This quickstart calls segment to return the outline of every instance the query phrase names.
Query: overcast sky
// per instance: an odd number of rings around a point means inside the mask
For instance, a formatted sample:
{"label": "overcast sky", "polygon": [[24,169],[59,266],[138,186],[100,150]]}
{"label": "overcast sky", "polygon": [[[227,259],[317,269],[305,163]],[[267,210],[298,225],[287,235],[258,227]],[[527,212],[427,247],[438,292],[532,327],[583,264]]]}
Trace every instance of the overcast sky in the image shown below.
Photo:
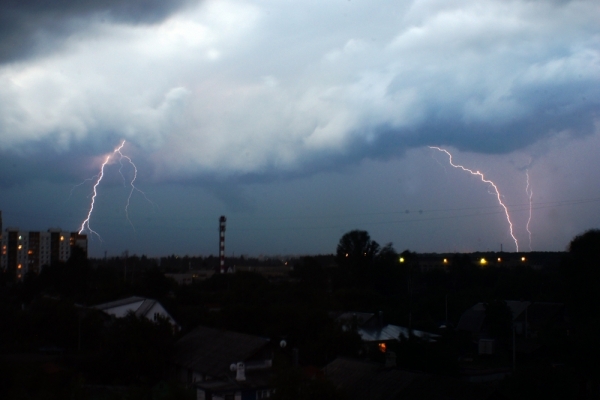
{"label": "overcast sky", "polygon": [[[440,252],[506,250],[563,251],[575,234],[600,226],[600,8],[597,1],[474,0],[386,1],[367,0],[289,1],[98,0],[3,1],[0,17],[0,205],[5,225],[40,231],[54,226],[77,232],[86,218],[102,162],[108,159],[88,226],[101,236],[90,235],[89,255],[148,254],[210,255],[218,253],[218,216],[227,215],[226,253],[256,255],[333,253],[340,236],[352,229],[366,229],[381,245],[392,241],[397,251]],[[491,185],[451,165],[448,155],[428,146],[438,146],[452,152],[454,164],[479,172],[497,185],[509,213],[508,219]],[[136,191],[129,186],[135,172],[129,160],[137,165]],[[125,140],[121,153],[112,153]]]}

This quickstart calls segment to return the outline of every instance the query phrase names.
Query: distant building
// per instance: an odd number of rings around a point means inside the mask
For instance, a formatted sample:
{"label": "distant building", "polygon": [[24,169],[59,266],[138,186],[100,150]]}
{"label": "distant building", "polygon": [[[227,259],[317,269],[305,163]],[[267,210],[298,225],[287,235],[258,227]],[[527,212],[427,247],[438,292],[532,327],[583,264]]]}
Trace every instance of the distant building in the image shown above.
{"label": "distant building", "polygon": [[12,272],[17,280],[22,280],[27,272],[39,273],[44,266],[59,262],[66,262],[70,257],[75,246],[79,247],[87,257],[87,235],[71,232],[63,231],[59,228],[49,230],[45,232],[37,231],[22,231],[17,228],[9,227],[2,233],[2,220],[0,211],[0,270],[7,272]]}
{"label": "distant building", "polygon": [[372,353],[376,350],[385,354],[390,343],[396,342],[414,337],[429,343],[434,343],[439,339],[440,335],[390,324],[383,324],[383,316],[381,312],[377,315],[373,313],[349,312],[333,313],[330,314],[337,322],[341,324],[342,330],[346,331],[355,329],[364,344],[367,354]]}

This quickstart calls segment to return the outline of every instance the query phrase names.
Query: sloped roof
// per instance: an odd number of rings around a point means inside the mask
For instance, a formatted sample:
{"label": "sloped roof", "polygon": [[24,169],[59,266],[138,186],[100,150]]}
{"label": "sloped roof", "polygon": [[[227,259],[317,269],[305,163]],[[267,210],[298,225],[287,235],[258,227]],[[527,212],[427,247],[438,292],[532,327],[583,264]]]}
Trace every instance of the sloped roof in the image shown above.
{"label": "sloped roof", "polygon": [[91,307],[102,311],[108,314],[113,314],[111,310],[122,307],[127,307],[127,312],[133,312],[138,317],[145,317],[152,320],[152,316],[148,314],[156,304],[159,304],[166,314],[173,325],[179,327],[178,325],[165,308],[156,300],[135,296],[130,297],[93,306]]}
{"label": "sloped roof", "polygon": [[135,312],[136,316],[147,316],[148,313],[157,302],[156,300],[148,299],[144,299],[143,303],[141,304]]}
{"label": "sloped roof", "polygon": [[506,303],[511,310],[513,318],[513,320],[517,318],[520,314],[524,312],[526,308],[530,306],[532,303],[528,301],[512,301],[508,300],[510,301],[506,301]]}
{"label": "sloped roof", "polygon": [[471,308],[465,311],[461,316],[456,329],[460,331],[467,331],[472,333],[476,333],[480,332],[484,322],[485,318],[485,309],[482,305],[484,303],[479,303]]}
{"label": "sloped roof", "polygon": [[205,327],[197,327],[178,341],[175,346],[174,362],[178,365],[215,377],[223,376],[228,373],[231,364],[247,360],[258,352],[269,343],[269,339],[230,331]]}
{"label": "sloped roof", "polygon": [[93,308],[101,310],[106,310],[121,306],[133,304],[138,302],[142,302],[147,299],[141,297],[133,296],[131,297],[130,297],[114,301],[100,304],[95,306],[93,306]]}
{"label": "sloped roof", "polygon": [[410,336],[409,331],[412,335],[420,338],[427,339],[430,341],[434,341],[434,339],[439,337],[439,335],[426,332],[414,329],[410,332],[408,328],[389,324],[380,329],[358,329],[358,333],[363,341],[370,342],[380,341],[399,340],[400,337],[407,338]]}

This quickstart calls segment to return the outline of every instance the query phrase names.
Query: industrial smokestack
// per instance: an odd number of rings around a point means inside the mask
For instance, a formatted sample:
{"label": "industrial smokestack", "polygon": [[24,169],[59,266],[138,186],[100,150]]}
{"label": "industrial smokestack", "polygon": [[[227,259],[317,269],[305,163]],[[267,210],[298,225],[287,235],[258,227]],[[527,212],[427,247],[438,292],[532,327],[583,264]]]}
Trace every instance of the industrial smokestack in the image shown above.
{"label": "industrial smokestack", "polygon": [[226,220],[226,216],[220,216],[219,221],[219,247],[220,269],[220,273],[225,273],[225,238]]}

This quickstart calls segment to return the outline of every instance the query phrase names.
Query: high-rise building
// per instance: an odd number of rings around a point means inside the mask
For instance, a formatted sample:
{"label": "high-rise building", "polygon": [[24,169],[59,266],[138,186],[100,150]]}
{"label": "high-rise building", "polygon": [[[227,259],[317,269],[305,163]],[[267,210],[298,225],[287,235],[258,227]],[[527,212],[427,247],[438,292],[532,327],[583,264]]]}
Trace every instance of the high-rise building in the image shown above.
{"label": "high-rise building", "polygon": [[27,272],[39,273],[44,266],[59,262],[65,262],[70,258],[73,247],[78,246],[87,257],[87,235],[76,232],[67,232],[60,229],[50,229],[46,232],[36,231],[22,231],[17,228],[8,227],[3,233],[2,228],[2,220],[0,211],[0,271],[14,273],[16,280],[22,280]]}

